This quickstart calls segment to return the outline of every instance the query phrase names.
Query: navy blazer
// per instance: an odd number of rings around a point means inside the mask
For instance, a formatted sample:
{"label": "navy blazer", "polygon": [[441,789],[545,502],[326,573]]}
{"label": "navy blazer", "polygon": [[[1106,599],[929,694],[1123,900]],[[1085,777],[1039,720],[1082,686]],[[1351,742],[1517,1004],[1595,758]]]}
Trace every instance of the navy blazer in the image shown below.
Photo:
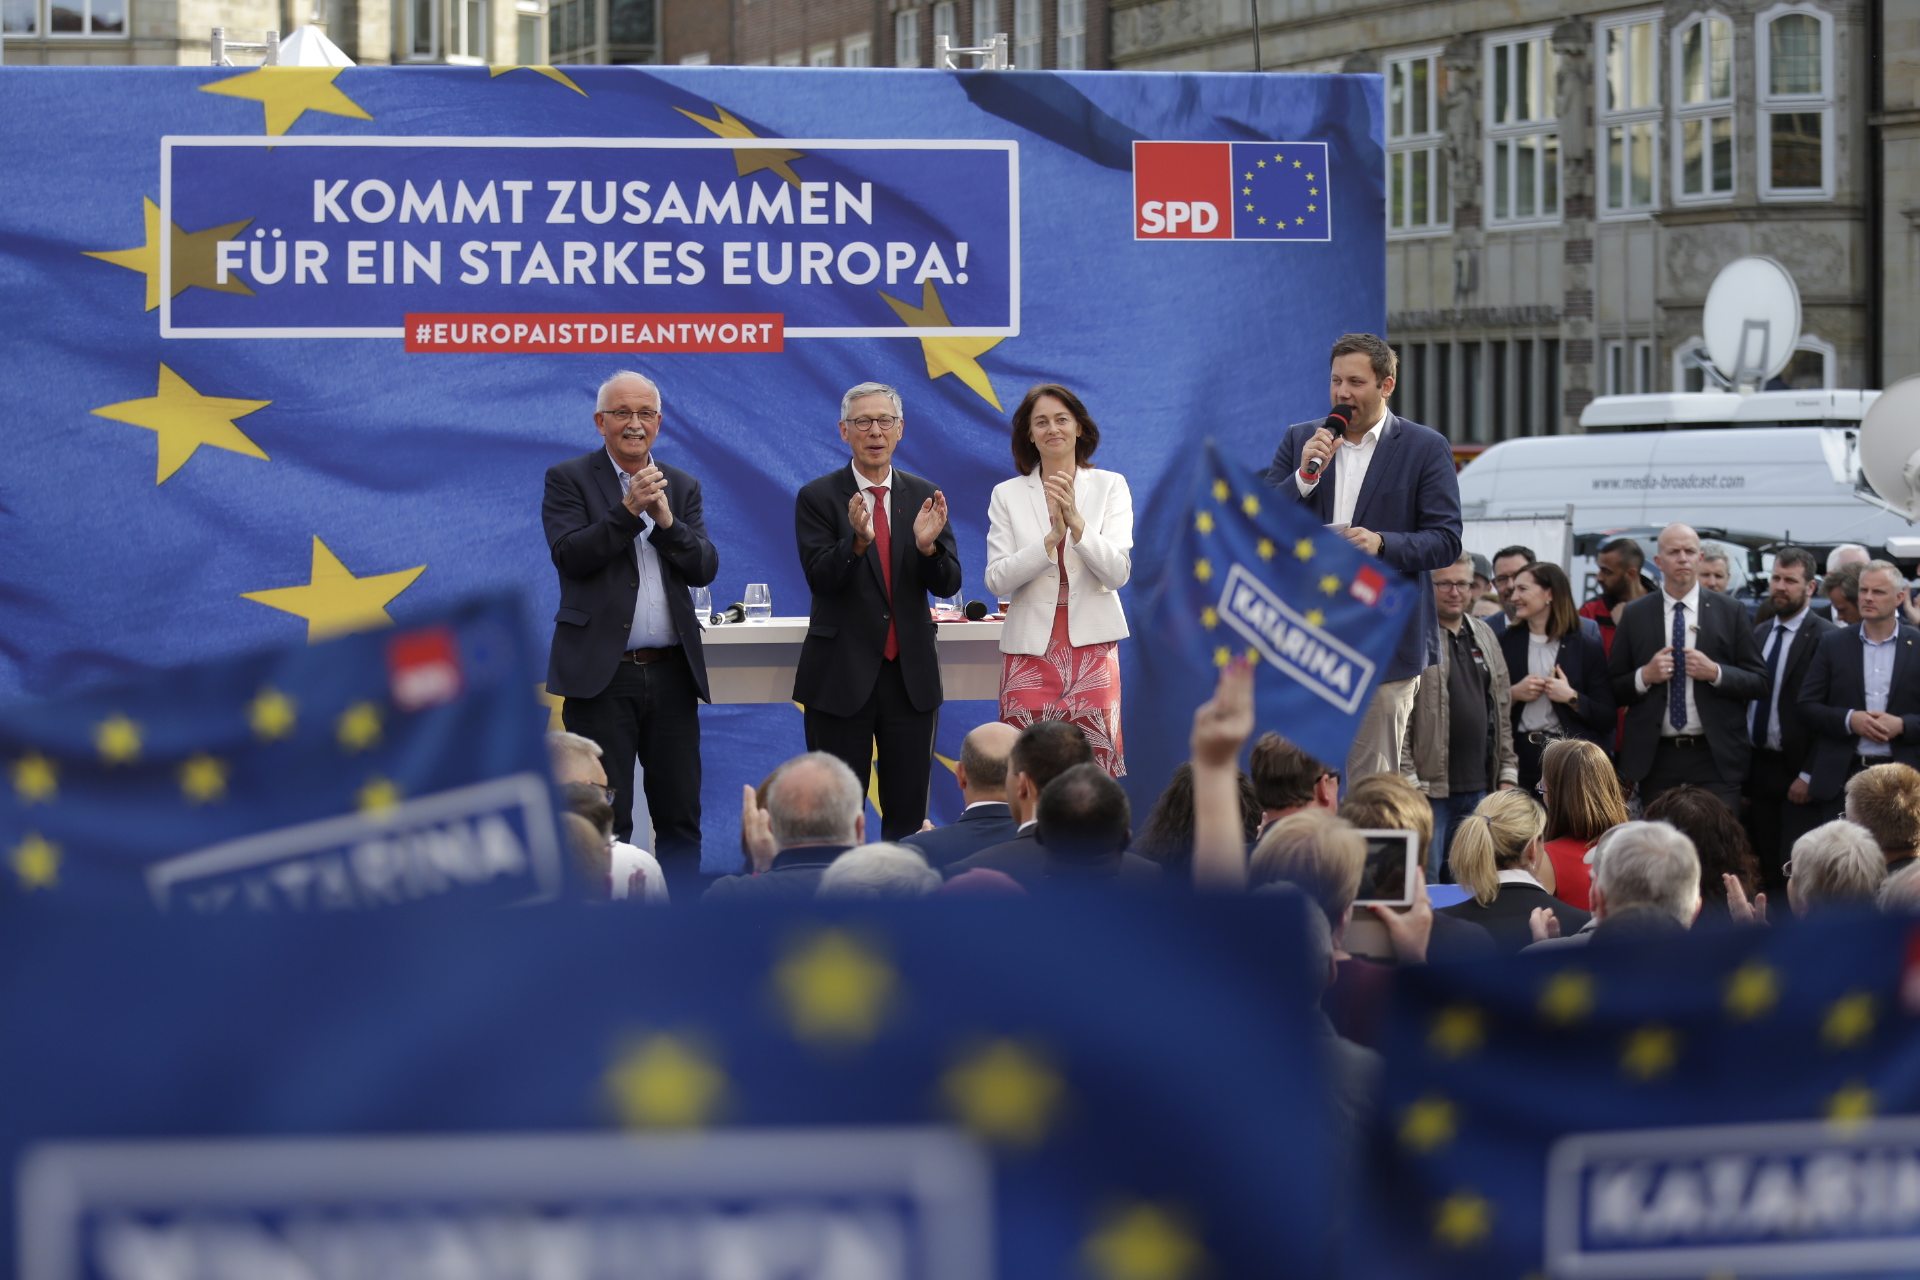
{"label": "navy blazer", "polygon": [[[1837,626],[1832,622],[1810,611],[1797,630],[1788,651],[1778,659],[1781,689],[1778,708],[1782,760],[1796,774],[1804,770],[1815,740],[1811,727],[1799,704],[1800,693],[1821,639]],[[1776,620],[1771,619],[1755,626],[1753,632],[1756,643],[1762,651],[1763,662]],[[1756,699],[1755,707],[1764,705]]]}
{"label": "navy blazer", "polygon": [[[1358,496],[1351,523],[1382,536],[1381,561],[1413,577],[1419,595],[1413,623],[1407,626],[1381,680],[1411,679],[1440,660],[1440,637],[1432,585],[1425,572],[1454,564],[1461,552],[1462,521],[1456,470],[1450,444],[1440,433],[1390,412]],[[1320,474],[1320,482],[1309,495],[1301,496],[1295,481],[1305,446],[1324,421],[1318,419],[1289,426],[1265,475],[1270,484],[1313,512],[1320,523],[1332,523],[1338,450]]]}
{"label": "navy blazer", "polygon": [[[1822,634],[1800,690],[1799,709],[1814,734],[1812,753],[1803,769],[1811,774],[1809,789],[1812,800],[1829,801],[1839,796],[1847,780],[1859,736],[1847,725],[1848,712],[1865,709],[1864,668],[1861,627],[1834,627]],[[1891,741],[1891,761],[1920,767],[1920,643],[1920,631],[1903,623],[1897,626],[1895,660],[1886,710],[1903,718],[1903,733]]]}
{"label": "navy blazer", "polygon": [[[1611,756],[1616,722],[1616,706],[1607,669],[1607,657],[1601,641],[1580,628],[1562,637],[1556,663],[1579,696],[1574,704],[1553,704],[1564,735],[1593,741]],[[1530,641],[1528,628],[1515,624],[1501,634],[1498,640],[1513,684],[1530,674],[1527,660]],[[1517,700],[1511,704],[1511,716],[1516,734],[1525,703]]]}
{"label": "navy blazer", "polygon": [[[542,518],[553,562],[559,573],[560,595],[547,678],[547,693],[561,697],[592,698],[604,691],[613,678],[630,634],[638,595],[639,565],[634,543],[646,524],[624,506],[615,466],[604,447],[553,466],[546,474]],[[655,527],[648,539],[658,556],[668,607],[700,697],[710,701],[701,637],[688,588],[709,585],[717,575],[718,555],[704,528],[700,485],[689,473],[654,459],[666,480],[672,527]]]}
{"label": "navy blazer", "polygon": [[1003,803],[988,803],[966,810],[955,823],[903,837],[901,843],[919,850],[931,866],[940,869],[992,846],[1012,840],[1018,835],[1017,825],[1011,817],[1009,805]]}

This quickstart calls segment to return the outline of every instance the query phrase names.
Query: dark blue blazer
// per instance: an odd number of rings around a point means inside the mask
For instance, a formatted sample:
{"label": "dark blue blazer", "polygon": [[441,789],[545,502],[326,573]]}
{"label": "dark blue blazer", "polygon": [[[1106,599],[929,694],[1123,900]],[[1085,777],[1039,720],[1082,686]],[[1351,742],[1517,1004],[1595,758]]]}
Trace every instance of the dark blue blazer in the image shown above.
{"label": "dark blue blazer", "polygon": [[[1861,627],[1835,627],[1822,634],[1800,688],[1799,705],[1803,718],[1814,734],[1812,751],[1802,769],[1810,774],[1809,793],[1815,801],[1829,801],[1839,796],[1847,780],[1858,739],[1847,723],[1849,711],[1865,710],[1864,667]],[[1920,631],[1903,623],[1897,628],[1895,657],[1887,710],[1903,719],[1903,733],[1891,741],[1891,761],[1920,767],[1920,642]]]}
{"label": "dark blue blazer", "polygon": [[968,809],[952,824],[904,837],[901,842],[920,851],[931,866],[941,869],[982,850],[1014,839],[1018,833],[1008,805],[999,802]]}
{"label": "dark blue blazer", "polygon": [[[1399,680],[1413,677],[1440,660],[1440,638],[1432,586],[1426,572],[1453,564],[1460,556],[1462,525],[1457,476],[1449,443],[1440,433],[1387,411],[1387,424],[1367,470],[1351,523],[1383,536],[1379,559],[1414,578],[1419,593],[1414,616],[1380,679]],[[1269,484],[1312,511],[1321,523],[1332,523],[1338,452],[1321,473],[1319,485],[1303,498],[1294,479],[1307,442],[1323,424],[1323,419],[1293,424],[1287,430],[1266,475]]]}
{"label": "dark blue blazer", "polygon": [[[1603,643],[1580,628],[1562,637],[1557,662],[1567,680],[1580,696],[1574,704],[1553,704],[1564,735],[1593,741],[1611,756],[1616,723],[1616,707],[1607,668],[1607,658]],[[1524,626],[1513,625],[1501,634],[1498,640],[1513,684],[1529,675],[1527,656],[1530,635]],[[1525,702],[1513,701],[1510,714],[1516,731]]]}

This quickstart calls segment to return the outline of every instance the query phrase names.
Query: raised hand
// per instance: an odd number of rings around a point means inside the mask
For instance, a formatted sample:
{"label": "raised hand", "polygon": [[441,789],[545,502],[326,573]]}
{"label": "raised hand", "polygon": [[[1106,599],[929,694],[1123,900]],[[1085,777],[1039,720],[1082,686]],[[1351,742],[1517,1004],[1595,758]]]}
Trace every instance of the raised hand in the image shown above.
{"label": "raised hand", "polygon": [[1317,459],[1321,462],[1323,474],[1326,461],[1332,457],[1337,446],[1336,439],[1331,431],[1321,426],[1302,448],[1301,470]]}
{"label": "raised hand", "polygon": [[1767,925],[1767,899],[1764,892],[1756,893],[1750,903],[1738,877],[1730,873],[1723,873],[1722,879],[1726,888],[1728,913],[1734,923],[1749,925]]}
{"label": "raised hand", "polygon": [[849,501],[848,516],[854,535],[854,555],[863,554],[873,540],[873,531],[871,515],[866,501],[863,495],[856,493]]}
{"label": "raised hand", "polygon": [[1397,964],[1425,964],[1434,914],[1427,891],[1424,868],[1416,868],[1416,880],[1412,906],[1404,911],[1394,908],[1370,904],[1370,909],[1386,930]]}
{"label": "raised hand", "polygon": [[770,812],[758,806],[755,787],[743,784],[742,827],[742,841],[754,874],[766,871],[778,853],[771,830]]}
{"label": "raised hand", "polygon": [[1253,728],[1253,666],[1244,657],[1228,663],[1221,671],[1213,698],[1199,707],[1195,713],[1190,744],[1195,766],[1222,768],[1232,765]]}
{"label": "raised hand", "polygon": [[1071,530],[1075,543],[1084,535],[1084,519],[1077,510],[1074,485],[1071,477],[1060,472],[1046,478],[1044,483],[1050,510],[1056,526],[1062,527],[1062,531]]}
{"label": "raised hand", "polygon": [[673,519],[667,496],[667,481],[657,466],[650,462],[630,478],[623,504],[634,515],[649,514],[659,528],[671,527]]}
{"label": "raised hand", "polygon": [[913,532],[919,551],[923,556],[932,554],[938,537],[948,524],[948,508],[943,492],[936,490],[934,496],[924,502],[913,522]]}
{"label": "raised hand", "polygon": [[1666,683],[1672,678],[1675,663],[1672,648],[1668,646],[1659,650],[1641,669],[1642,682],[1650,687]]}

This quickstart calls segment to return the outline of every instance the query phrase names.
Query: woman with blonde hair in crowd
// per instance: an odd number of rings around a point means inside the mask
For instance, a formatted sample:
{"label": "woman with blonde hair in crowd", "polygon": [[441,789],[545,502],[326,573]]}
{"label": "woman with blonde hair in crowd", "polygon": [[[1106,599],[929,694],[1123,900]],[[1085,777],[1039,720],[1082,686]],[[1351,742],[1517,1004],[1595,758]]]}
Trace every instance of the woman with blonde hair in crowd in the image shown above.
{"label": "woman with blonde hair in crowd", "polygon": [[1548,908],[1559,920],[1561,936],[1571,936],[1588,921],[1588,913],[1560,901],[1549,892],[1554,867],[1544,847],[1545,814],[1524,791],[1507,790],[1488,795],[1455,830],[1448,860],[1456,883],[1472,893],[1472,898],[1441,910],[1441,914],[1479,924],[1490,931],[1501,953],[1512,954],[1533,942],[1529,921],[1535,909]]}
{"label": "woman with blonde hair in crowd", "polygon": [[1549,744],[1541,759],[1541,786],[1546,813],[1545,848],[1555,873],[1554,896],[1583,912],[1589,910],[1590,869],[1585,857],[1606,831],[1629,820],[1612,763],[1601,748],[1587,739],[1567,739]]}

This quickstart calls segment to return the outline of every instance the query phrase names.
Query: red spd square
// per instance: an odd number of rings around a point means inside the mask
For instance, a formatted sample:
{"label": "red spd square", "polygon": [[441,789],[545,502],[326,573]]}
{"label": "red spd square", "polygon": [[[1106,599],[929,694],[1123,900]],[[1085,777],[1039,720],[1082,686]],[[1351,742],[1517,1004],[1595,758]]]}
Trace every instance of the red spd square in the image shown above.
{"label": "red spd square", "polygon": [[1232,144],[1221,142],[1161,142],[1137,141],[1133,143],[1135,238],[1143,240],[1186,239],[1232,239]]}
{"label": "red spd square", "polygon": [[1382,575],[1370,565],[1363,565],[1358,571],[1350,588],[1350,593],[1354,598],[1371,607],[1377,604],[1385,587],[1385,581]]}
{"label": "red spd square", "polygon": [[459,696],[464,686],[457,641],[451,629],[445,626],[436,626],[400,634],[391,638],[387,646],[391,701],[403,712],[413,712],[451,701]]}

